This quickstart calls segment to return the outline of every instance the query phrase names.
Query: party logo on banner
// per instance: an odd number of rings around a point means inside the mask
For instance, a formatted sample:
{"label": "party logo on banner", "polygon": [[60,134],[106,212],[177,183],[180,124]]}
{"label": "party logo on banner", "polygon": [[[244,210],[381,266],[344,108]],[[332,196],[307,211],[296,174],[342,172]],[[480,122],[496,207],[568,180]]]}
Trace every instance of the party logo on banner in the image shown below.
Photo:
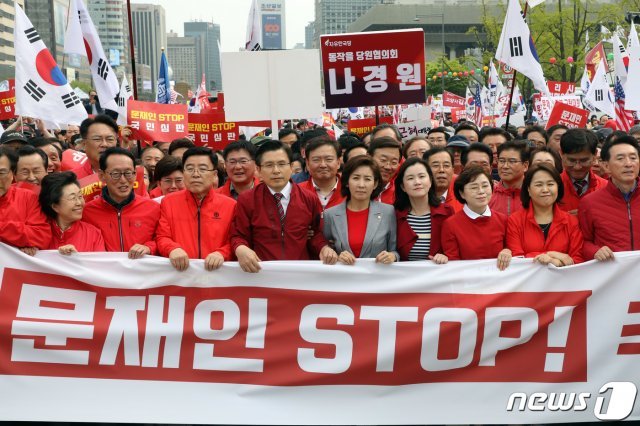
{"label": "party logo on banner", "polygon": [[238,140],[239,136],[239,128],[238,123],[230,122],[225,122],[225,113],[188,113],[188,138],[192,140],[197,146],[206,146],[215,149],[222,149],[232,142]]}
{"label": "party logo on banner", "polygon": [[7,120],[11,119],[15,117],[15,105],[16,101],[15,92],[15,79],[9,79],[6,86],[7,90],[0,91],[0,120]]}
{"label": "party logo on banner", "polygon": [[425,71],[424,34],[422,29],[331,35],[323,35],[320,40],[326,103],[327,109],[365,105],[381,105],[423,103],[426,101],[425,86]]}
{"label": "party logo on banner", "polygon": [[188,124],[187,115],[187,106],[179,104],[158,104],[158,103],[129,100],[127,105],[128,109],[128,123],[132,130],[133,138],[150,141],[172,142],[174,139],[186,137]]}
{"label": "party logo on banner", "polygon": [[546,129],[548,129],[552,126],[558,124],[564,125],[570,128],[582,128],[586,126],[588,120],[589,112],[590,111],[560,102],[556,102],[550,115],[547,124]]}

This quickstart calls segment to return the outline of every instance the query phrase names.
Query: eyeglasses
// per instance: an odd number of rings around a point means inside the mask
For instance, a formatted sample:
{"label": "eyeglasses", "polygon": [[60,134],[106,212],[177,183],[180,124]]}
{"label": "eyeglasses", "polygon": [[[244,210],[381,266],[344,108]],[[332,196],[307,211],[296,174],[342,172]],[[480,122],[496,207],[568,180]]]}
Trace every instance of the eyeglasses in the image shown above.
{"label": "eyeglasses", "polygon": [[112,136],[109,136],[105,137],[93,137],[89,139],[88,140],[92,142],[99,143],[103,141],[107,141],[106,142],[111,144],[111,143],[115,144],[117,142],[117,138],[116,138]]}
{"label": "eyeglasses", "polygon": [[118,181],[123,176],[124,176],[126,180],[133,180],[136,176],[136,172],[131,170],[127,170],[125,171],[119,171],[107,172],[106,174],[114,181]]}
{"label": "eyeglasses", "polygon": [[507,159],[501,158],[503,159],[498,159],[498,164],[502,166],[508,164],[509,166],[513,166],[519,163],[523,163],[522,162],[521,160],[513,159],[514,158]]}
{"label": "eyeglasses", "polygon": [[570,159],[565,157],[564,161],[567,166],[574,167],[578,165],[585,167],[587,167],[592,163],[593,159],[593,158],[574,159]]}
{"label": "eyeglasses", "polygon": [[75,204],[78,202],[82,202],[84,200],[83,193],[81,192],[77,192],[79,193],[69,195],[65,197],[61,198],[69,202]]}
{"label": "eyeglasses", "polygon": [[184,172],[190,175],[194,175],[197,172],[202,175],[215,170],[216,169],[209,169],[205,167],[186,167],[185,169],[184,167]]}
{"label": "eyeglasses", "polygon": [[266,170],[273,170],[277,167],[280,171],[281,170],[292,164],[288,162],[279,162],[277,163],[266,163],[260,166],[262,168]]}
{"label": "eyeglasses", "polygon": [[233,167],[237,165],[241,165],[244,166],[255,160],[248,159],[246,158],[242,158],[240,159],[235,159],[227,160],[226,163],[227,166]]}
{"label": "eyeglasses", "polygon": [[3,169],[1,170],[0,171],[0,177],[6,177],[11,171],[12,170]]}
{"label": "eyeglasses", "polygon": [[183,184],[184,179],[182,178],[177,178],[173,179],[169,178],[162,178],[161,181],[162,183],[167,185],[171,185],[175,184],[177,186]]}

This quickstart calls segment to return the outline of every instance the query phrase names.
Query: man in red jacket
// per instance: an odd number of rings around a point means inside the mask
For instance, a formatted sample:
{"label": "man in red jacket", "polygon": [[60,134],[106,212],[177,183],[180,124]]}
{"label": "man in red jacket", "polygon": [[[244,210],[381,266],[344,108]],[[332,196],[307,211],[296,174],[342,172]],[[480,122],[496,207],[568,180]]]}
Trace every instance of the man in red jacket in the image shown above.
{"label": "man in red jacket", "polygon": [[100,158],[101,154],[111,147],[115,147],[118,142],[118,127],[114,120],[107,115],[100,114],[92,118],[87,118],[81,124],[80,129],[80,133],[85,144],[85,152],[88,160],[82,165],[72,170],[80,180],[85,177],[99,172],[100,168]]}
{"label": "man in red jacket", "polygon": [[562,163],[564,170],[561,176],[564,188],[564,195],[562,199],[559,203],[559,207],[563,210],[577,216],[579,203],[581,198],[588,194],[605,187],[608,181],[600,177],[595,174],[592,169],[597,147],[597,136],[592,132],[585,129],[570,129],[561,136],[560,142]]}
{"label": "man in red jacket", "polygon": [[[312,258],[311,252],[319,253],[320,260],[333,265],[337,260],[337,254],[329,246],[320,229],[320,215],[321,207],[317,197],[309,193],[290,181],[292,173],[291,164],[293,155],[290,147],[278,141],[268,141],[259,148],[256,155],[258,171],[263,183],[239,196],[236,213],[231,232],[231,245],[241,267],[246,272],[258,272],[260,268],[259,262],[271,260],[307,260]],[[309,239],[308,232],[310,228],[314,235]]]}
{"label": "man in red jacket", "polygon": [[231,143],[225,147],[223,154],[228,178],[224,185],[217,190],[218,193],[237,200],[240,194],[251,189],[260,182],[256,177],[255,148],[251,142],[245,141],[237,141]]}
{"label": "man in red jacket", "polygon": [[160,220],[157,231],[158,254],[169,258],[173,266],[180,271],[185,270],[189,265],[189,259],[205,259],[205,269],[209,271],[219,268],[224,261],[232,258],[230,243],[230,228],[235,212],[236,201],[231,198],[218,194],[214,188],[217,175],[217,155],[208,147],[194,147],[186,150],[183,156],[183,170],[186,190],[169,194],[162,200]]}
{"label": "man in red jacket", "polygon": [[0,218],[0,242],[8,244],[21,249],[30,254],[35,254],[35,249],[47,249],[51,239],[51,231],[44,215],[41,211],[37,195],[32,191],[11,185],[17,161],[16,153],[11,149],[6,147],[0,147]]}
{"label": "man in red jacket", "polygon": [[454,194],[454,183],[456,178],[453,167],[454,159],[453,154],[444,147],[434,147],[424,153],[423,157],[432,171],[434,177],[436,188],[436,195],[441,201],[441,203],[449,205],[453,208],[455,212],[462,210],[463,205],[459,203]]}
{"label": "man in red jacket", "polygon": [[136,179],[135,160],[130,151],[117,147],[111,147],[101,154],[99,164],[101,181],[107,184],[102,190],[102,196],[88,203],[85,207],[83,214],[83,220],[95,226],[101,230],[105,243],[107,251],[119,252],[128,252],[130,258],[135,259],[145,255],[156,253],[155,233],[160,213],[160,205],[155,201],[135,195],[134,190],[134,184]]}
{"label": "man in red jacket", "polygon": [[638,177],[640,169],[639,148],[637,140],[630,136],[623,136],[607,142],[602,147],[601,155],[605,168],[610,173],[611,179],[605,188],[596,191],[584,197],[579,204],[578,217],[584,238],[583,253],[585,260],[595,259],[602,261],[613,259],[614,252],[639,250],[640,246],[640,192],[638,188]]}
{"label": "man in red jacket", "polygon": [[521,140],[516,141],[509,141],[502,144],[497,148],[498,158],[498,170],[500,181],[495,184],[489,205],[491,209],[499,212],[507,216],[523,208],[520,196],[521,189],[525,174],[528,169],[529,161],[529,151],[527,143]]}
{"label": "man in red jacket", "polygon": [[376,200],[384,203],[393,205],[395,198],[395,190],[394,179],[399,168],[402,155],[402,144],[395,139],[388,136],[381,137],[375,137],[371,142],[368,148],[368,153],[374,160],[380,169],[383,186],[383,190]]}
{"label": "man in red jacket", "polygon": [[305,154],[306,156],[307,168],[311,176],[308,180],[300,184],[300,187],[317,196],[323,210],[325,210],[341,203],[345,199],[341,194],[341,185],[338,176],[338,171],[340,164],[341,149],[339,143],[326,136],[321,136],[310,140],[306,147]]}

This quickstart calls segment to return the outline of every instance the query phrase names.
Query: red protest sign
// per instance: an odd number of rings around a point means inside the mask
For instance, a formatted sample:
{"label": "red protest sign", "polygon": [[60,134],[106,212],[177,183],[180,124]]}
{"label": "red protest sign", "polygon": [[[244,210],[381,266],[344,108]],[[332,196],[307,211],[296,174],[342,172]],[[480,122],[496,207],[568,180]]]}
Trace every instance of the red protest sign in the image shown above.
{"label": "red protest sign", "polygon": [[381,105],[423,103],[426,101],[425,86],[425,70],[424,35],[421,29],[395,31],[373,32],[321,36],[321,52],[323,67],[326,107],[331,108],[349,107],[365,105]]}
{"label": "red protest sign", "polygon": [[[348,131],[358,134],[360,137],[372,131],[376,126],[376,119],[372,117],[373,118],[357,119],[352,119],[348,121],[347,125]],[[393,117],[389,116],[379,117],[379,123],[384,123],[393,124]]]}
{"label": "red protest sign", "polygon": [[238,140],[239,136],[239,127],[238,123],[225,121],[225,113],[188,113],[188,137],[198,146],[206,146],[215,149],[222,149],[231,142]]}
{"label": "red protest sign", "polygon": [[458,123],[461,119],[466,119],[467,117],[466,108],[451,108],[451,119],[454,123]]}
{"label": "red protest sign", "polygon": [[187,136],[187,106],[179,104],[160,104],[158,103],[129,100],[127,106],[127,119],[128,123],[131,128],[134,139],[140,139],[148,141],[153,141],[170,142],[175,139],[182,138]]}
{"label": "red protest sign", "polygon": [[552,125],[561,124],[571,128],[584,128],[588,122],[589,111],[584,109],[580,108],[560,102],[555,102],[554,106],[549,117],[546,127],[548,130]]}
{"label": "red protest sign", "polygon": [[443,105],[446,106],[451,107],[464,108],[465,104],[465,98],[454,94],[450,92],[446,91],[444,91],[443,96]]}
{"label": "red protest sign", "polygon": [[11,119],[15,117],[15,104],[16,100],[15,95],[15,79],[8,79],[9,86],[9,90],[0,92],[0,120],[6,120]]}
{"label": "red protest sign", "polygon": [[86,154],[80,151],[76,151],[72,149],[67,149],[62,153],[61,170],[63,171],[72,170],[79,167],[84,164],[88,160]]}
{"label": "red protest sign", "polygon": [[556,96],[574,94],[575,92],[575,83],[571,82],[548,81],[547,84],[549,90],[551,94]]}

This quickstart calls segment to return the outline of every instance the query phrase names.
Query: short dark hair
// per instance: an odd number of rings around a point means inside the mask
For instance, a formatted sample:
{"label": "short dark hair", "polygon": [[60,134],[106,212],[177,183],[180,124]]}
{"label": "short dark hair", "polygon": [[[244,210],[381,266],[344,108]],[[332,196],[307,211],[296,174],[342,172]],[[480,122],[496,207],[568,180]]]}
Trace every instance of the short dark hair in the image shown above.
{"label": "short dark hair", "polygon": [[464,169],[458,176],[454,183],[454,195],[457,200],[462,204],[466,204],[466,201],[461,195],[464,189],[464,186],[469,183],[474,181],[478,176],[483,175],[487,177],[493,190],[493,180],[490,173],[489,173],[483,168],[479,166],[472,166]]}
{"label": "short dark hair", "polygon": [[218,160],[217,155],[211,148],[202,146],[192,147],[187,149],[184,153],[182,157],[182,163],[183,167],[189,157],[194,156],[205,156],[209,158],[211,162],[214,169],[217,169],[218,165]]}
{"label": "short dark hair", "polygon": [[278,140],[279,140],[291,134],[295,134],[296,136],[296,141],[300,141],[300,134],[297,130],[290,128],[284,128],[286,129],[281,129],[278,133]]}
{"label": "short dark hair", "polygon": [[410,148],[414,143],[418,141],[422,141],[426,142],[429,147],[430,150],[431,146],[431,145],[428,141],[425,136],[416,136],[406,141],[403,147],[403,153],[404,158],[407,158],[407,153]]}
{"label": "short dark hair", "polygon": [[335,150],[337,158],[340,158],[341,154],[341,149],[340,144],[336,141],[327,136],[319,136],[308,141],[305,150],[305,156],[307,160],[310,158],[310,153],[314,150],[319,148],[323,146],[330,146]]}
{"label": "short dark hair", "polygon": [[344,150],[353,145],[357,144],[361,142],[361,138],[355,133],[353,132],[345,131],[338,139],[338,141],[342,149]]}
{"label": "short dark hair", "polygon": [[549,173],[557,184],[557,196],[555,203],[561,201],[564,195],[564,185],[561,177],[556,168],[544,163],[541,163],[529,169],[525,174],[520,195],[523,207],[527,209],[530,205],[531,198],[528,190],[530,186],[534,176],[538,172],[543,171]]}
{"label": "short dark hair", "polygon": [[195,147],[195,145],[190,139],[186,138],[180,138],[173,140],[170,144],[168,150],[168,154],[170,155],[176,150],[182,148],[187,148]]}
{"label": "short dark hair", "polygon": [[529,146],[527,142],[523,140],[515,140],[511,141],[508,141],[498,146],[497,151],[498,158],[502,152],[506,150],[514,150],[519,152],[520,156],[520,161],[525,162],[529,162]]}
{"label": "short dark hair", "polygon": [[548,140],[548,136],[547,132],[542,126],[536,125],[532,125],[525,127],[525,131],[524,129],[522,136],[522,139],[528,139],[529,134],[534,132],[539,133],[544,137],[546,143]]}
{"label": "short dark hair", "polygon": [[540,153],[548,153],[553,157],[556,170],[560,173],[564,172],[563,171],[562,160],[559,154],[553,149],[547,146],[543,146],[545,147],[540,147],[532,150],[529,155],[529,159],[530,163],[532,163],[536,154]]}
{"label": "short dark hair", "polygon": [[300,150],[305,149],[308,142],[312,139],[321,136],[327,136],[328,138],[328,133],[326,129],[322,127],[317,127],[319,128],[310,129],[302,133],[302,134],[299,138],[298,142]]}
{"label": "short dark hair", "polygon": [[395,181],[395,198],[394,207],[400,211],[409,209],[411,205],[409,197],[405,190],[402,187],[404,176],[408,168],[418,164],[420,164],[424,166],[431,182],[431,186],[428,192],[428,202],[430,206],[435,207],[440,204],[440,200],[436,193],[436,186],[433,174],[428,164],[424,159],[413,157],[414,158],[407,159],[401,166],[398,171]]}
{"label": "short dark hair", "polygon": [[99,166],[102,171],[106,171],[107,165],[107,160],[109,156],[114,155],[123,155],[131,159],[132,163],[135,167],[136,162],[135,158],[132,153],[128,150],[124,149],[120,147],[110,147],[105,150],[100,156],[99,161]]}
{"label": "short dark hair", "polygon": [[5,157],[8,159],[12,173],[16,172],[18,158],[16,152],[12,149],[9,148],[5,146],[0,146],[0,158]]}
{"label": "short dark hair", "polygon": [[470,152],[480,152],[486,154],[488,157],[490,165],[493,160],[493,153],[491,149],[488,145],[478,142],[476,142],[469,145],[467,149],[462,151],[461,156],[461,163],[463,167],[468,163],[468,157]]}
{"label": "short dark hair", "polygon": [[157,145],[152,145],[144,148],[141,153],[140,157],[142,157],[145,153],[146,152],[153,149],[160,151],[162,154],[164,158],[165,154]]}
{"label": "short dark hair", "polygon": [[118,126],[114,120],[109,116],[105,114],[99,114],[94,117],[83,120],[80,126],[80,134],[84,140],[86,139],[90,126],[94,124],[103,124],[111,127],[114,131],[117,138],[118,132]]}
{"label": "short dark hair", "polygon": [[36,154],[42,158],[45,170],[49,169],[48,168],[48,156],[42,149],[34,147],[30,145],[23,145],[17,150],[18,160],[22,157],[30,156]]}
{"label": "short dark hair", "polygon": [[374,135],[379,131],[386,129],[392,129],[395,135],[397,143],[402,141],[402,135],[399,130],[395,125],[387,123],[381,123],[376,126],[376,127],[375,126],[371,132],[372,137],[371,135],[372,140],[377,139]]}
{"label": "short dark hair", "polygon": [[362,142],[359,142],[359,143],[351,145],[343,151],[343,163],[345,163],[349,160],[351,152],[355,149],[358,148],[363,148],[366,150],[368,150],[367,146]]}
{"label": "short dark hair", "polygon": [[59,155],[63,154],[62,153],[55,143],[60,143],[60,141],[55,138],[39,137],[34,137],[36,138],[32,138],[29,142],[30,145],[36,148],[41,148],[50,145],[54,146],[58,152]]}
{"label": "short dark hair", "polygon": [[436,127],[431,129],[430,129],[427,134],[428,135],[430,135],[434,133],[442,133],[445,135],[445,139],[447,142],[450,136],[445,127]]}
{"label": "short dark hair", "polygon": [[345,164],[341,177],[341,195],[345,197],[348,201],[351,196],[349,186],[348,184],[350,176],[354,173],[354,171],[360,167],[369,167],[372,171],[377,185],[374,189],[370,197],[371,200],[375,199],[383,190],[383,186],[382,177],[377,163],[369,156],[355,156]]}
{"label": "short dark hair", "polygon": [[480,135],[478,129],[475,125],[471,124],[468,122],[463,122],[456,127],[454,134],[458,134],[460,131],[467,130],[471,130],[475,132],[479,140]]}
{"label": "short dark hair", "polygon": [[512,135],[508,132],[505,130],[501,128],[491,127],[484,127],[480,133],[479,140],[481,142],[488,136],[502,136],[507,140],[505,141],[509,141],[512,139]]}
{"label": "short dark hair", "polygon": [[639,145],[637,141],[634,137],[630,136],[623,136],[607,142],[602,146],[600,156],[603,161],[610,161],[610,151],[611,147],[621,144],[627,144],[632,146],[636,151],[640,153],[640,149]]}
{"label": "short dark hair", "polygon": [[427,151],[423,154],[423,159],[428,162],[429,158],[434,155],[439,153],[443,153],[444,152],[448,154],[451,160],[452,166],[454,162],[454,156],[452,152],[445,147],[441,146],[436,146]]}
{"label": "short dark hair", "polygon": [[153,180],[156,182],[160,181],[162,178],[170,175],[176,171],[182,171],[182,163],[180,159],[170,155],[166,155],[157,163],[153,173]]}
{"label": "short dark hair", "polygon": [[289,162],[293,162],[293,153],[291,149],[288,145],[283,143],[279,141],[269,140],[260,146],[257,151],[255,160],[257,165],[260,166],[261,164],[262,157],[265,153],[273,151],[283,150],[286,154]]}
{"label": "short dark hair", "polygon": [[569,130],[569,128],[565,125],[559,124],[557,124],[552,126],[547,129],[547,133],[549,137],[557,130],[560,129]]}
{"label": "short dark hair", "polygon": [[60,202],[64,188],[68,185],[77,185],[80,189],[80,186],[76,174],[70,171],[52,173],[45,176],[41,182],[41,190],[39,194],[39,201],[42,212],[48,217],[55,220],[57,218],[57,214],[52,207],[53,204],[57,204]]}
{"label": "short dark hair", "polygon": [[248,141],[237,140],[227,145],[224,149],[222,154],[224,159],[226,161],[229,154],[237,151],[244,150],[248,152],[252,160],[255,160],[256,153],[256,149],[254,145]]}
{"label": "short dark hair", "polygon": [[560,143],[561,150],[563,154],[574,154],[586,150],[595,156],[598,142],[596,135],[589,130],[577,128],[573,129],[570,129],[561,136]]}
{"label": "short dark hair", "polygon": [[604,142],[605,142],[612,139],[618,138],[618,137],[630,135],[630,132],[629,134],[621,130],[615,130],[612,132],[606,137]]}
{"label": "short dark hair", "polygon": [[376,149],[391,148],[397,149],[399,153],[399,157],[402,158],[402,147],[400,143],[391,137],[387,136],[384,136],[373,139],[370,143],[367,151],[370,156],[374,156]]}

